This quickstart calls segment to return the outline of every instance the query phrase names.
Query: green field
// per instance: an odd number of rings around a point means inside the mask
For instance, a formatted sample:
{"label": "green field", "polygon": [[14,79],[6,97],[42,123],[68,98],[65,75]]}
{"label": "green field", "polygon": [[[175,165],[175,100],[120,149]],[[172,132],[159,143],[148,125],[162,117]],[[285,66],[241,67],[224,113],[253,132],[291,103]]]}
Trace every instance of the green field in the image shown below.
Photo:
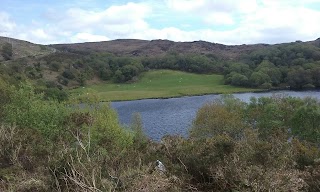
{"label": "green field", "polygon": [[152,71],[146,72],[139,77],[139,81],[135,83],[121,84],[107,83],[87,86],[83,88],[78,88],[71,91],[71,93],[79,95],[84,94],[96,94],[101,101],[130,100],[150,98],[164,98],[185,96],[192,95],[200,95],[212,93],[227,93],[242,92],[257,91],[257,89],[241,88],[223,84],[223,76],[214,74],[210,75],[204,75],[168,70],[156,70]]}

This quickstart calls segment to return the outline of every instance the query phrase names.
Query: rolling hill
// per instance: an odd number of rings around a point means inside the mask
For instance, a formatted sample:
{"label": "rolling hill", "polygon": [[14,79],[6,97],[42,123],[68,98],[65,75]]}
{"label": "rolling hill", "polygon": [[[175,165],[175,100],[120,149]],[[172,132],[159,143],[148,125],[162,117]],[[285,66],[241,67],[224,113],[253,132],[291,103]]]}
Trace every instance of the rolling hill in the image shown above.
{"label": "rolling hill", "polygon": [[246,45],[239,45],[231,46],[203,41],[185,42],[177,42],[166,40],[153,40],[149,41],[145,40],[125,39],[120,39],[111,41],[97,42],[80,43],[72,44],[63,44],[51,45],[56,49],[68,52],[88,53],[89,52],[107,52],[112,53],[119,56],[145,56],[149,57],[156,56],[161,56],[171,52],[171,53],[196,54],[212,54],[221,57],[229,59],[237,59],[243,54],[248,54],[254,50],[261,49],[271,46],[266,44]]}
{"label": "rolling hill", "polygon": [[2,57],[3,51],[3,49],[1,49],[5,44],[10,44],[12,47],[13,52],[12,57],[13,60],[16,59],[31,56],[41,56],[49,54],[55,52],[55,49],[53,48],[49,48],[48,46],[36,44],[26,41],[15,39],[7,37],[2,37],[0,36],[0,61],[4,61],[6,59]]}
{"label": "rolling hill", "polygon": [[265,89],[290,87],[296,89],[320,87],[320,39],[306,42],[299,41],[279,44],[226,45],[202,41],[184,42],[177,42],[166,40],[152,40],[120,39],[111,41],[64,44],[42,45],[16,39],[0,37],[0,76],[13,82],[17,82],[28,79],[40,86],[50,88],[55,87],[60,89],[65,88],[73,88],[102,83],[133,83],[139,81],[140,75],[149,70],[165,69],[202,74],[212,74],[223,75],[224,84],[250,88],[260,88]]}

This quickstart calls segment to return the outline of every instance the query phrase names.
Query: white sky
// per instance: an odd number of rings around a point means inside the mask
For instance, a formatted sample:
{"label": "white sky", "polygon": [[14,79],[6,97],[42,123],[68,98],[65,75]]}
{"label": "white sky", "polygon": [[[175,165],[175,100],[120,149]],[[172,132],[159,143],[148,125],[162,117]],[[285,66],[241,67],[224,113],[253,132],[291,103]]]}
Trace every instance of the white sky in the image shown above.
{"label": "white sky", "polygon": [[137,39],[167,39],[177,41],[190,41],[201,40],[218,43],[229,44],[279,43],[299,40],[306,41],[320,38],[320,0],[134,0],[130,1],[124,0],[45,0],[0,0],[0,36],[7,36],[42,44],[82,42],[132,38]]}

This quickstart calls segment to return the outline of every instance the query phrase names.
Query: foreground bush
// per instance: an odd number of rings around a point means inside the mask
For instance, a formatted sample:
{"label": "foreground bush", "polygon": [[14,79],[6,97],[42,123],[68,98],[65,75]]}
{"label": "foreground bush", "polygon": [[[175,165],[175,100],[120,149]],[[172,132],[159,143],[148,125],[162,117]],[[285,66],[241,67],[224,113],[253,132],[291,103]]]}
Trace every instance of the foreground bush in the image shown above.
{"label": "foreground bush", "polygon": [[[19,191],[23,192],[36,191],[188,191],[320,191],[320,156],[318,138],[318,118],[319,102],[309,99],[304,100],[289,98],[264,98],[253,100],[247,105],[231,97],[226,97],[205,106],[199,110],[191,130],[190,138],[171,136],[164,137],[160,143],[151,142],[143,133],[141,118],[138,114],[134,115],[131,129],[122,127],[118,122],[117,115],[108,104],[98,104],[91,98],[81,98],[81,102],[86,99],[86,105],[75,102],[60,102],[55,100],[45,101],[43,94],[36,94],[32,86],[25,84],[16,87],[10,87],[3,82],[0,86],[5,87],[0,92],[7,101],[1,105],[0,146],[0,191]],[[156,169],[155,160],[161,160],[167,171]],[[308,121],[301,121],[301,117],[306,118]],[[305,111],[308,115],[303,117]]]}
{"label": "foreground bush", "polygon": [[[1,133],[1,149],[0,166],[2,175],[0,177],[4,187],[8,190],[18,190],[18,183],[24,183],[31,186],[40,183],[48,189],[62,191],[96,190],[104,186],[103,179],[109,179],[112,171],[119,174],[117,169],[127,168],[124,163],[119,166],[119,163],[126,160],[126,155],[132,147],[133,143],[134,133],[125,130],[119,125],[116,113],[112,110],[108,104],[91,104],[87,106],[74,103],[59,102],[55,100],[46,101],[42,94],[36,94],[32,86],[27,84],[21,84],[20,86],[2,94],[10,94],[10,100],[2,106],[3,111]],[[21,181],[22,177],[17,177],[20,173],[30,177],[34,180]],[[43,175],[45,179],[40,179],[29,176],[38,171],[37,175]],[[25,190],[33,191],[38,189],[34,188],[30,189]],[[108,188],[115,188],[111,184]]]}
{"label": "foreground bush", "polygon": [[293,155],[294,146],[278,138],[268,142],[261,140],[256,131],[246,130],[243,139],[239,140],[235,140],[226,135],[219,135],[204,139],[194,139],[186,140],[182,139],[176,143],[176,139],[171,138],[163,141],[167,148],[165,153],[172,163],[172,167],[180,178],[185,178],[184,182],[188,183],[199,190],[208,191],[230,191],[234,190],[239,191],[299,191],[308,190],[308,184],[304,177],[310,173],[305,170],[303,171],[297,168],[295,162]]}

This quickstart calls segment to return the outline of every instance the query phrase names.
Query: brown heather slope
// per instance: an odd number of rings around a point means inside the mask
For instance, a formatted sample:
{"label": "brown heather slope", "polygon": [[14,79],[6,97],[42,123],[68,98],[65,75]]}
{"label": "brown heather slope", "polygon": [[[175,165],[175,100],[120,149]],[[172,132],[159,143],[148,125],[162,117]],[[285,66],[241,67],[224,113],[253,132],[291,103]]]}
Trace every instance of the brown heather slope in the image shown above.
{"label": "brown heather slope", "polygon": [[305,42],[312,45],[313,45],[317,47],[320,47],[320,38],[315,39],[317,40]]}
{"label": "brown heather slope", "polygon": [[9,43],[12,44],[13,50],[13,59],[16,59],[24,57],[33,56],[41,56],[49,54],[55,51],[55,49],[49,47],[44,45],[35,44],[30,42],[16,39],[5,37],[1,37],[0,35],[0,61],[2,61],[5,59],[1,56],[2,54],[2,48],[5,43]]}
{"label": "brown heather slope", "polygon": [[62,51],[73,52],[85,53],[94,52],[107,52],[112,53],[116,55],[123,56],[160,56],[165,54],[169,52],[184,53],[203,54],[210,54],[218,56],[224,58],[233,60],[238,59],[240,55],[247,54],[255,50],[259,49],[263,49],[272,45],[265,44],[243,45],[232,45],[232,46],[202,41],[184,42],[177,42],[166,40],[150,40],[152,41],[145,40],[123,39],[109,41],[99,42],[78,43],[74,44],[62,44],[50,45],[57,49]]}
{"label": "brown heather slope", "polygon": [[[235,45],[225,45],[216,43],[212,43],[204,41],[182,42],[176,42],[168,40],[151,40],[125,39],[97,42],[91,42],[68,44],[55,44],[47,46],[36,44],[30,42],[4,37],[0,37],[0,54],[1,56],[2,47],[4,43],[9,42],[13,44],[13,59],[15,59],[30,56],[44,56],[56,51],[56,49],[62,52],[71,52],[81,54],[88,54],[92,52],[106,52],[114,54],[118,56],[130,56],[128,57],[145,56],[149,57],[160,56],[170,53],[199,54],[210,54],[217,57],[230,60],[238,60],[241,56],[249,54],[253,51],[266,49],[275,46],[267,44]],[[311,44],[320,47],[320,38],[313,41],[302,42],[306,44]],[[0,56],[0,62],[4,59]]]}

